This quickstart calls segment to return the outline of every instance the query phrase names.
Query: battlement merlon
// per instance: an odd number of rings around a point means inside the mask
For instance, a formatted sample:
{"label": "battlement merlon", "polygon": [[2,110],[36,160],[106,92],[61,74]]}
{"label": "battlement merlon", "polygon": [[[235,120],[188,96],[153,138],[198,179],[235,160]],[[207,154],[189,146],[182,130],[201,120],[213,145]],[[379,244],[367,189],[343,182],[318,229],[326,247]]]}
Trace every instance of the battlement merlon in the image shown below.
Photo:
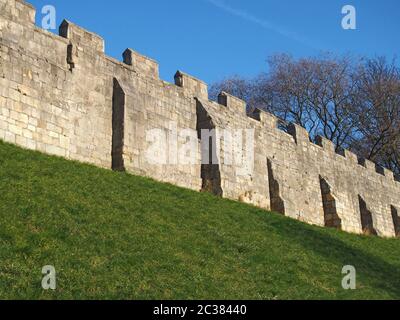
{"label": "battlement merlon", "polygon": [[176,85],[183,88],[191,94],[199,98],[208,100],[208,87],[206,83],[192,76],[187,74],[180,71],[177,71],[174,77],[175,82],[175,86]]}
{"label": "battlement merlon", "polygon": [[306,129],[299,125],[298,124],[290,123],[288,127],[288,133],[292,135],[298,145],[308,144],[310,141],[310,139],[308,131]]}
{"label": "battlement merlon", "polygon": [[321,147],[329,153],[335,153],[335,145],[333,142],[326,138],[319,135],[315,137],[315,140],[316,144]]}
{"label": "battlement merlon", "polygon": [[382,167],[378,165],[372,161],[365,159],[360,159],[359,162],[359,164],[363,166],[368,170],[372,172],[377,173],[388,178],[394,181],[394,173],[390,170]]}
{"label": "battlement merlon", "polygon": [[277,128],[278,120],[276,116],[271,113],[261,109],[257,108],[255,108],[248,116],[251,118],[261,122],[265,127],[272,128]]}
{"label": "battlement merlon", "polygon": [[350,162],[354,164],[358,164],[358,156],[354,153],[346,149],[345,148],[344,153],[345,158],[349,159]]}
{"label": "battlement merlon", "polygon": [[78,46],[78,50],[89,51],[95,51],[104,53],[104,39],[98,35],[92,32],[86,30],[78,26],[67,20],[63,20],[59,28],[59,34],[60,36],[70,40],[71,44]]}
{"label": "battlement merlon", "polygon": [[142,75],[150,77],[154,79],[159,79],[159,65],[156,61],[141,54],[129,48],[123,52],[123,62],[128,65],[132,66],[133,70],[137,72]]}
{"label": "battlement merlon", "polygon": [[393,171],[392,171],[388,169],[384,168],[383,171],[384,172],[384,176],[385,176],[389,179],[395,181],[395,179]]}
{"label": "battlement merlon", "polygon": [[0,0],[0,15],[5,17],[13,21],[24,24],[29,24],[34,25],[35,21],[36,9],[30,4],[22,0]]}
{"label": "battlement merlon", "polygon": [[234,112],[238,112],[240,114],[246,114],[246,102],[226,92],[222,91],[218,96],[218,103],[230,109]]}
{"label": "battlement merlon", "polygon": [[376,164],[373,162],[367,159],[362,158],[360,159],[359,160],[359,164],[363,166],[367,169],[371,171],[376,172]]}

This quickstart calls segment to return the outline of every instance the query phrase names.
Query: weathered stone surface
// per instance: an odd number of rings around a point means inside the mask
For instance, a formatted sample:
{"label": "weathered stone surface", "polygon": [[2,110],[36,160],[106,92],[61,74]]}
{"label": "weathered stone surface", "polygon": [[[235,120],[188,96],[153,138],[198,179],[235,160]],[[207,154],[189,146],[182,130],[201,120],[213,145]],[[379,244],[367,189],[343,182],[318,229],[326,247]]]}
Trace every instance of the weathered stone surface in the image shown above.
{"label": "weathered stone surface", "polygon": [[[377,168],[373,162],[358,160],[356,155],[348,151],[336,152],[333,143],[320,137],[315,145],[311,142],[305,129],[292,124],[284,132],[277,127],[278,119],[270,114],[257,110],[250,117],[246,115],[246,106],[244,102],[226,93],[221,93],[219,103],[208,101],[208,88],[204,82],[182,72],[176,72],[174,85],[160,80],[158,74],[158,63],[127,48],[123,55],[123,63],[104,55],[104,42],[101,37],[65,20],[60,27],[59,37],[34,26],[35,8],[21,0],[0,0],[0,139],[32,149],[118,170],[124,170],[196,190],[209,191],[221,196],[253,204],[266,209],[273,209],[287,216],[313,224],[333,227],[356,233],[376,233],[381,236],[400,236],[400,184],[390,171]],[[216,163],[203,165],[200,159],[209,158],[200,139],[204,129],[212,130],[205,144],[214,146]],[[238,138],[243,142],[254,140],[254,154],[250,166],[240,161],[248,155],[246,143],[235,145],[233,149],[230,142]],[[193,144],[192,152],[177,152],[188,146],[188,140]],[[148,153],[152,148],[155,154],[155,162],[149,161]],[[239,153],[242,159],[235,159]]]}

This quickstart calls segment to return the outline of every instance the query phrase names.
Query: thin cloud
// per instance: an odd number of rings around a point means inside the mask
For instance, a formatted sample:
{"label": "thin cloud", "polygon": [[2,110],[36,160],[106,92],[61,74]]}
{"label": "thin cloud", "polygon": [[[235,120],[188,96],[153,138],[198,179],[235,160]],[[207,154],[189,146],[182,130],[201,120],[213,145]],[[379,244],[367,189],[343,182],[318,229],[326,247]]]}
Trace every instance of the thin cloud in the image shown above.
{"label": "thin cloud", "polygon": [[214,6],[232,15],[242,18],[242,19],[258,25],[263,28],[281,35],[289,39],[296,41],[313,49],[318,50],[312,42],[308,39],[302,36],[283,27],[271,22],[266,20],[260,19],[242,10],[234,8],[228,5],[220,0],[203,0]]}

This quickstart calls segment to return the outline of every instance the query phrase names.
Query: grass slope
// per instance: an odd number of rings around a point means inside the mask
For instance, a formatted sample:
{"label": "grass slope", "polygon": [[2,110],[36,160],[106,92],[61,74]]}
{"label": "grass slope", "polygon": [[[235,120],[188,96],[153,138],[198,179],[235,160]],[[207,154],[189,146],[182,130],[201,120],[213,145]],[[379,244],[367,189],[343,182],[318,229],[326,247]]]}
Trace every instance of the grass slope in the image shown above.
{"label": "grass slope", "polygon": [[[201,299],[206,298],[215,299],[331,299],[400,298],[400,240],[351,235],[333,230],[315,227],[243,204],[121,173],[117,173],[25,150],[0,142],[0,299],[38,299]],[[41,289],[41,270],[44,265],[55,265],[57,272],[57,291],[48,292]],[[341,288],[341,268],[349,263],[357,268],[357,290],[347,291]]]}

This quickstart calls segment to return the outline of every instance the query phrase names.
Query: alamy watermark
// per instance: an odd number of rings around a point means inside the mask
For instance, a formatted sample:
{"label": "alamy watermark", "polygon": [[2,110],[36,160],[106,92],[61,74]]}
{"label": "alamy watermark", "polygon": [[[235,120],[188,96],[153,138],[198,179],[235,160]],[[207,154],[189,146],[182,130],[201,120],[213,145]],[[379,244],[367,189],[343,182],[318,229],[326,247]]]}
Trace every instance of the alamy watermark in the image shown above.
{"label": "alamy watermark", "polygon": [[342,9],[342,13],[344,16],[342,19],[342,28],[345,30],[356,30],[357,26],[356,9],[353,5],[344,5]]}
{"label": "alamy watermark", "polygon": [[[344,30],[357,30],[357,21],[356,10],[355,6],[351,5],[346,5],[342,7],[341,12],[343,16],[341,21],[341,25]],[[41,27],[46,30],[56,30],[56,8],[52,5],[44,5],[41,10],[42,18],[41,23]]]}
{"label": "alamy watermark", "polygon": [[344,274],[345,275],[342,280],[342,288],[346,290],[355,290],[356,288],[356,269],[354,266],[350,265],[347,265],[342,268],[342,274]]}
{"label": "alamy watermark", "polygon": [[46,30],[54,30],[57,28],[56,25],[56,8],[52,5],[45,5],[44,7],[43,5],[41,12],[43,16],[41,22],[41,27]]}
{"label": "alamy watermark", "polygon": [[44,275],[42,279],[42,288],[45,290],[56,290],[56,271],[55,267],[50,265],[47,265],[42,268],[42,274]]}
{"label": "alamy watermark", "polygon": [[179,130],[176,122],[170,121],[168,129],[162,128],[155,128],[146,131],[146,139],[148,146],[145,153],[147,162],[152,165],[194,165],[198,164],[207,165],[226,165],[235,167],[237,176],[252,175],[254,168],[254,158],[255,134],[254,129],[237,129],[233,130],[223,129],[202,129],[198,131],[188,128]]}

